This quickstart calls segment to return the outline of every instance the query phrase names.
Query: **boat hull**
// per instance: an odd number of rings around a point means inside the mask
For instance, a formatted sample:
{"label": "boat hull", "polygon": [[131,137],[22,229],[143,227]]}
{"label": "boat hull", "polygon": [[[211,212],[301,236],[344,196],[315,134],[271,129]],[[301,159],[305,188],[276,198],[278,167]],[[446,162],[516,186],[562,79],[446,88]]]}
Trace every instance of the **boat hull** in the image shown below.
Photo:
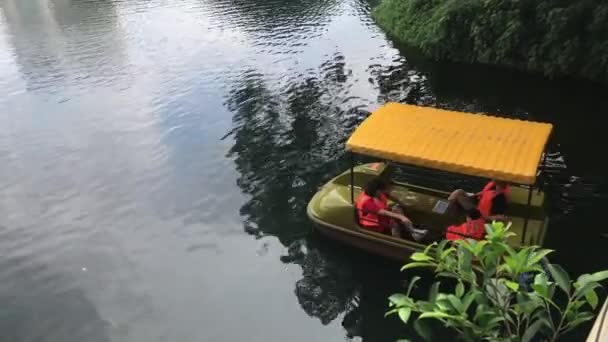
{"label": "boat hull", "polygon": [[[354,194],[351,195],[350,172],[344,172],[333,179],[319,189],[307,206],[307,214],[322,235],[372,253],[394,259],[405,261],[411,253],[422,249],[426,246],[411,240],[397,238],[363,229],[358,225],[352,200],[357,198],[361,192],[363,185],[373,178],[382,175],[386,167],[384,163],[363,164],[354,168]],[[416,223],[422,223],[431,229],[437,230],[432,234],[441,236],[444,229],[450,225],[462,222],[464,218],[437,211],[438,202],[446,202],[448,192],[405,183],[394,183],[390,194],[405,204],[406,215]],[[533,192],[531,207],[522,207],[527,201],[527,189],[512,189],[510,209],[507,213],[512,221],[512,231],[517,235],[508,242],[515,247],[522,245],[542,245],[548,221],[543,211],[544,193]],[[530,218],[525,228],[523,213]],[[527,238],[522,241],[522,234]]]}
{"label": "boat hull", "polygon": [[325,237],[351,246],[368,252],[377,255],[404,262],[408,260],[409,256],[416,251],[422,249],[423,245],[401,239],[401,241],[387,237],[377,233],[353,230],[331,225],[311,218],[317,231]]}

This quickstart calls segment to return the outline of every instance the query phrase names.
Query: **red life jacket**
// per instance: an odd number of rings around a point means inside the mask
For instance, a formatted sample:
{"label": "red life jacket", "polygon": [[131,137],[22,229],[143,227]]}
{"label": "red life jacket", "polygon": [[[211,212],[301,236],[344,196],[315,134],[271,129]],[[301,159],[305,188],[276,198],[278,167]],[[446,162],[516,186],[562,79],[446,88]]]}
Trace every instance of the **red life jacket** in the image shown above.
{"label": "red life jacket", "polygon": [[495,189],[495,184],[492,180],[484,187],[480,195],[478,206],[478,209],[481,213],[483,217],[488,217],[492,215],[492,209],[493,199],[500,194],[504,194],[508,203],[510,191],[510,186],[506,185],[504,189],[499,191]]}
{"label": "red life jacket", "polygon": [[459,226],[454,225],[449,227],[446,232],[446,239],[454,241],[455,240],[465,239],[469,238],[477,240],[481,240],[485,235],[485,218],[480,218],[476,220],[467,221]]}
{"label": "red life jacket", "polygon": [[[369,212],[363,209],[364,204],[369,200],[376,201],[376,205],[378,200],[370,196],[368,196],[364,191],[359,197],[356,204],[356,207],[359,220],[359,224],[365,228],[378,232],[383,232],[386,226],[382,225],[383,221],[376,213]],[[380,192],[380,208],[387,210],[388,206],[388,199],[386,195]]]}

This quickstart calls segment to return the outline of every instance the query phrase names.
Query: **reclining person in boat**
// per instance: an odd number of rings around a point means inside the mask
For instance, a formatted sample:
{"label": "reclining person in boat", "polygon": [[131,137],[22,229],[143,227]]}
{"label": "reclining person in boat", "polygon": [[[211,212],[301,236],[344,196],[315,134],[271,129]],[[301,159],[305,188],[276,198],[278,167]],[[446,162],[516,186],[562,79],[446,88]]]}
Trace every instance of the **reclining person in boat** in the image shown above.
{"label": "reclining person in boat", "polygon": [[448,227],[446,231],[446,239],[452,241],[464,239],[471,239],[480,240],[484,238],[485,234],[485,220],[478,209],[474,208],[467,212],[466,222],[460,225],[453,225]]}
{"label": "reclining person in boat", "polygon": [[486,184],[482,191],[475,193],[468,193],[461,189],[454,190],[448,198],[451,206],[457,205],[467,212],[472,209],[477,208],[485,220],[490,221],[507,221],[505,214],[509,197],[510,189],[509,185],[505,182],[497,180],[493,180]]}
{"label": "reclining person in boat", "polygon": [[[364,229],[368,229],[380,233],[390,234],[395,237],[402,237],[404,232],[409,232],[415,240],[421,239],[427,231],[415,229],[411,220],[405,215],[403,210],[404,206],[396,199],[390,196],[388,192],[389,186],[385,180],[377,176],[369,182],[357,200],[356,205],[359,223]],[[396,203],[393,205],[388,204],[389,199]]]}

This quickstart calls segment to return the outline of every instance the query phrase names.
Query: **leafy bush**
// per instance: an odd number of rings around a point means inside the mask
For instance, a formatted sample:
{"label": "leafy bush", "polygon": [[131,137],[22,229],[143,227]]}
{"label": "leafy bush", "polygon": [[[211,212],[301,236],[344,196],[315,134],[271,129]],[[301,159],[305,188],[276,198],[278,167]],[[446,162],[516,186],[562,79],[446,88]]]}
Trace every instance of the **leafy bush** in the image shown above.
{"label": "leafy bush", "polygon": [[575,281],[570,280],[568,275],[558,264],[547,264],[545,257],[553,251],[535,246],[530,246],[515,250],[506,243],[508,237],[514,235],[502,222],[486,226],[487,235],[483,241],[460,240],[451,245],[446,240],[429,246],[422,252],[411,255],[412,262],[403,266],[402,270],[429,266],[438,277],[453,279],[456,285],[449,287],[453,292],[442,292],[441,282],[435,282],[431,288],[428,300],[417,300],[409,296],[419,276],[412,279],[405,294],[395,294],[389,297],[390,314],[397,314],[405,324],[413,313],[419,314],[414,324],[416,331],[426,339],[430,339],[428,319],[439,320],[447,327],[457,332],[465,341],[501,341],[524,342],[544,340],[553,341],[595,316],[587,307],[596,308],[598,304],[597,289],[602,281],[608,278],[608,271],[582,275]]}
{"label": "leafy bush", "polygon": [[385,0],[373,11],[377,22],[395,38],[419,49],[426,55],[436,59],[507,66],[519,69],[541,72],[549,76],[575,76],[608,83],[608,2],[601,0],[568,1],[564,0]]}

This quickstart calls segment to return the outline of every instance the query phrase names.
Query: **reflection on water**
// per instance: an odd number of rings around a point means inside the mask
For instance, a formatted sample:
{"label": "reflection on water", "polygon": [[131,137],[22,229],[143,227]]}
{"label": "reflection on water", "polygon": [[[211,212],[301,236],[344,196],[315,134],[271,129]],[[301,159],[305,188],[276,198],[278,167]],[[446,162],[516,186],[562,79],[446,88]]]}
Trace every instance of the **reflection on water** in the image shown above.
{"label": "reflection on water", "polygon": [[305,214],[306,199],[311,197],[321,181],[346,165],[342,157],[342,146],[349,131],[364,114],[355,109],[344,111],[340,106],[345,100],[339,96],[347,78],[341,56],[335,56],[332,60],[321,65],[318,77],[310,76],[295,80],[291,80],[276,93],[270,90],[261,75],[253,71],[247,72],[243,80],[229,93],[228,108],[234,112],[232,133],[235,142],[228,155],[234,158],[239,176],[237,183],[244,193],[252,197],[241,209],[241,213],[247,217],[246,228],[250,232],[276,235],[286,244],[308,232],[301,229],[309,224]]}
{"label": "reflection on water", "polygon": [[[395,101],[542,120],[556,124],[546,170],[552,217],[548,246],[560,251],[556,258],[575,273],[593,270],[604,257],[600,212],[607,200],[606,161],[596,154],[603,127],[597,123],[606,107],[605,88],[568,81],[551,81],[518,73],[429,62],[404,49],[396,50],[371,20],[369,4],[360,0],[184,1],[0,0],[0,207],[0,298],[4,304],[1,341],[28,341],[46,335],[48,341],[228,341],[341,340],[390,341],[412,333],[393,319],[384,319],[385,298],[403,284],[396,265],[314,236],[304,206],[320,185],[347,167],[342,144],[357,125],[382,102]],[[440,187],[476,186],[475,182],[412,170],[410,176],[432,177]],[[225,316],[239,324],[227,324]]]}
{"label": "reflection on water", "polygon": [[[301,46],[303,40],[319,37],[315,32],[323,28],[338,9],[338,2],[334,1],[310,0],[297,1],[293,0],[276,0],[264,1],[260,0],[227,2],[214,0],[209,2],[207,8],[215,20],[219,20],[230,26],[234,25],[255,36],[260,44],[279,45],[283,47],[294,47]],[[292,44],[284,44],[287,39]]]}
{"label": "reflection on water", "polygon": [[0,341],[39,341],[60,342],[68,340],[83,340],[95,342],[107,342],[111,340],[108,334],[111,322],[105,321],[96,310],[95,306],[79,288],[70,286],[71,282],[49,265],[37,264],[23,258],[3,258],[0,262],[0,268],[2,272],[0,279],[0,300],[2,307],[0,314],[0,327],[2,334]]}
{"label": "reflection on water", "polygon": [[105,0],[95,2],[70,0],[38,0],[28,1],[2,0],[2,11],[8,36],[14,38],[11,43],[16,61],[27,84],[27,90],[34,91],[40,89],[53,89],[56,96],[62,96],[59,87],[69,87],[75,83],[97,85],[110,85],[119,76],[126,58],[121,47],[121,33],[117,24],[114,2]]}

